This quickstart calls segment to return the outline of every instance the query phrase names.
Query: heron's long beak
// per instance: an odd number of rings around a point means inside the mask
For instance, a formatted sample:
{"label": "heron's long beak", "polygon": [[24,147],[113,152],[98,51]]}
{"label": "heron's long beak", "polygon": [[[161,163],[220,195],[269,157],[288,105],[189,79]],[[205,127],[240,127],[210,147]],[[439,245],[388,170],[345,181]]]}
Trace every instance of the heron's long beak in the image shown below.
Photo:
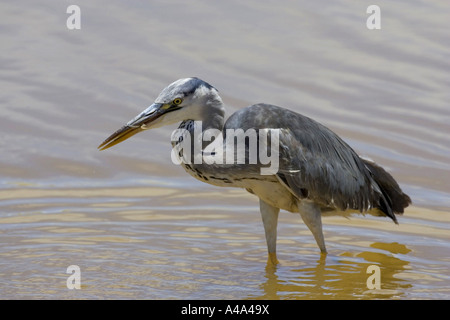
{"label": "heron's long beak", "polygon": [[98,146],[98,150],[104,150],[109,148],[125,140],[142,131],[150,128],[152,123],[154,122],[165,113],[173,109],[171,108],[169,109],[167,105],[156,103],[154,103],[133,119],[106,139],[103,143]]}

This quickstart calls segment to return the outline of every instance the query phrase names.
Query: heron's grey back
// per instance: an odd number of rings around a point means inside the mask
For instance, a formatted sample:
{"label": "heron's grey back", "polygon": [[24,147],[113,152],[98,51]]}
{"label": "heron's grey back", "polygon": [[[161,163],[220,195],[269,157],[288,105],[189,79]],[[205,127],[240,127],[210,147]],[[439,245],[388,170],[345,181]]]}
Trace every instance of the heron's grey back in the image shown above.
{"label": "heron's grey back", "polygon": [[[266,104],[257,104],[240,110],[233,114],[225,124],[225,128],[241,128],[245,130],[250,128],[261,129],[280,129],[279,142],[279,170],[277,175],[281,182],[299,199],[308,198],[326,207],[338,208],[342,210],[349,209],[365,211],[375,207],[380,207],[381,203],[386,201],[382,192],[362,160],[350,146],[329,129],[310,118],[286,109]],[[388,206],[386,214],[395,220],[395,217]]]}

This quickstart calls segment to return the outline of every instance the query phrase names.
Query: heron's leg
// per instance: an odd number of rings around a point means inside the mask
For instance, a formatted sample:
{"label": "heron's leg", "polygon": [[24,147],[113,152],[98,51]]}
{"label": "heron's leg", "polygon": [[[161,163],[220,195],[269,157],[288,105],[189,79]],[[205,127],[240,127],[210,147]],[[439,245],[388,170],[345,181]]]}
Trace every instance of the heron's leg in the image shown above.
{"label": "heron's leg", "polygon": [[279,210],[281,209],[272,206],[260,199],[260,210],[265,231],[265,235],[268,249],[268,262],[270,263],[277,264],[278,262],[276,255],[277,226]]}
{"label": "heron's leg", "polygon": [[315,204],[311,202],[305,201],[299,201],[298,206],[300,214],[304,222],[312,233],[321,251],[321,253],[325,254],[327,253],[324,238],[322,229],[321,212],[320,208]]}

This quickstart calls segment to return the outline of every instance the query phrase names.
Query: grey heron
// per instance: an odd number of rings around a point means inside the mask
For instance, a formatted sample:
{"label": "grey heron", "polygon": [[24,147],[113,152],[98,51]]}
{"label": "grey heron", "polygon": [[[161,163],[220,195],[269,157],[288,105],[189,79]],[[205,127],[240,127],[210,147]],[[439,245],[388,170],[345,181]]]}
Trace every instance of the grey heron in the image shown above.
{"label": "grey heron", "polygon": [[[221,139],[225,139],[229,129],[255,130],[274,129],[280,130],[278,136],[278,170],[272,174],[260,174],[262,165],[259,160],[255,163],[213,163],[185,161],[181,163],[187,172],[201,181],[218,186],[243,188],[258,197],[267,245],[269,262],[277,263],[276,246],[278,217],[280,209],[295,213],[300,213],[301,218],[312,233],[322,254],[327,253],[322,228],[322,215],[332,214],[345,215],[356,213],[390,217],[397,224],[396,214],[402,214],[412,200],[403,192],[393,177],[381,167],[373,162],[362,158],[345,142],[331,130],[310,118],[287,109],[267,104],[255,104],[239,110],[233,114],[225,121],[225,108],[217,89],[203,80],[194,77],[175,81],[162,90],[155,102],[106,139],[98,148],[102,150],[109,148],[144,130],[181,122],[178,129],[183,129],[193,141],[199,141],[200,135],[207,130],[214,129],[224,133]],[[213,142],[202,139],[202,153]],[[249,156],[249,140],[245,145],[245,158]],[[183,136],[172,142],[174,148],[183,140]],[[197,130],[200,122],[202,130]]]}

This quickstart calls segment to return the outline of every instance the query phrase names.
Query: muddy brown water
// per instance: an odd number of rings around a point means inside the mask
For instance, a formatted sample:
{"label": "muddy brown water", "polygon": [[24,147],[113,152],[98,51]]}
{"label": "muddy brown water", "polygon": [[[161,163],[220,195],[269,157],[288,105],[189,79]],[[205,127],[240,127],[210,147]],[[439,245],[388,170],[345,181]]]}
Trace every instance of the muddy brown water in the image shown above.
{"label": "muddy brown water", "polygon": [[[448,299],[450,295],[450,184],[450,77],[449,6],[446,1],[417,1],[399,2],[377,1],[381,9],[381,30],[366,29],[368,1],[338,1],[325,5],[309,1],[230,1],[224,2],[142,1],[76,1],[81,9],[81,30],[69,30],[66,26],[68,1],[1,2],[0,105],[0,299],[412,299]],[[275,268],[266,267],[266,247],[256,198],[242,190],[212,187],[195,180],[170,161],[170,135],[175,126],[142,133],[113,148],[99,153],[96,148],[105,138],[149,105],[163,87],[176,79],[196,75],[218,88],[229,113],[253,103],[266,102],[289,108],[320,121],[343,137],[357,152],[376,161],[388,169],[414,201],[396,225],[386,219],[372,217],[324,218],[324,229],[329,255],[321,259],[315,242],[297,214],[280,213],[278,249],[281,264]],[[81,289],[67,289],[67,269],[72,264],[81,269]],[[370,289],[367,285],[369,265],[380,267],[381,289]]]}

